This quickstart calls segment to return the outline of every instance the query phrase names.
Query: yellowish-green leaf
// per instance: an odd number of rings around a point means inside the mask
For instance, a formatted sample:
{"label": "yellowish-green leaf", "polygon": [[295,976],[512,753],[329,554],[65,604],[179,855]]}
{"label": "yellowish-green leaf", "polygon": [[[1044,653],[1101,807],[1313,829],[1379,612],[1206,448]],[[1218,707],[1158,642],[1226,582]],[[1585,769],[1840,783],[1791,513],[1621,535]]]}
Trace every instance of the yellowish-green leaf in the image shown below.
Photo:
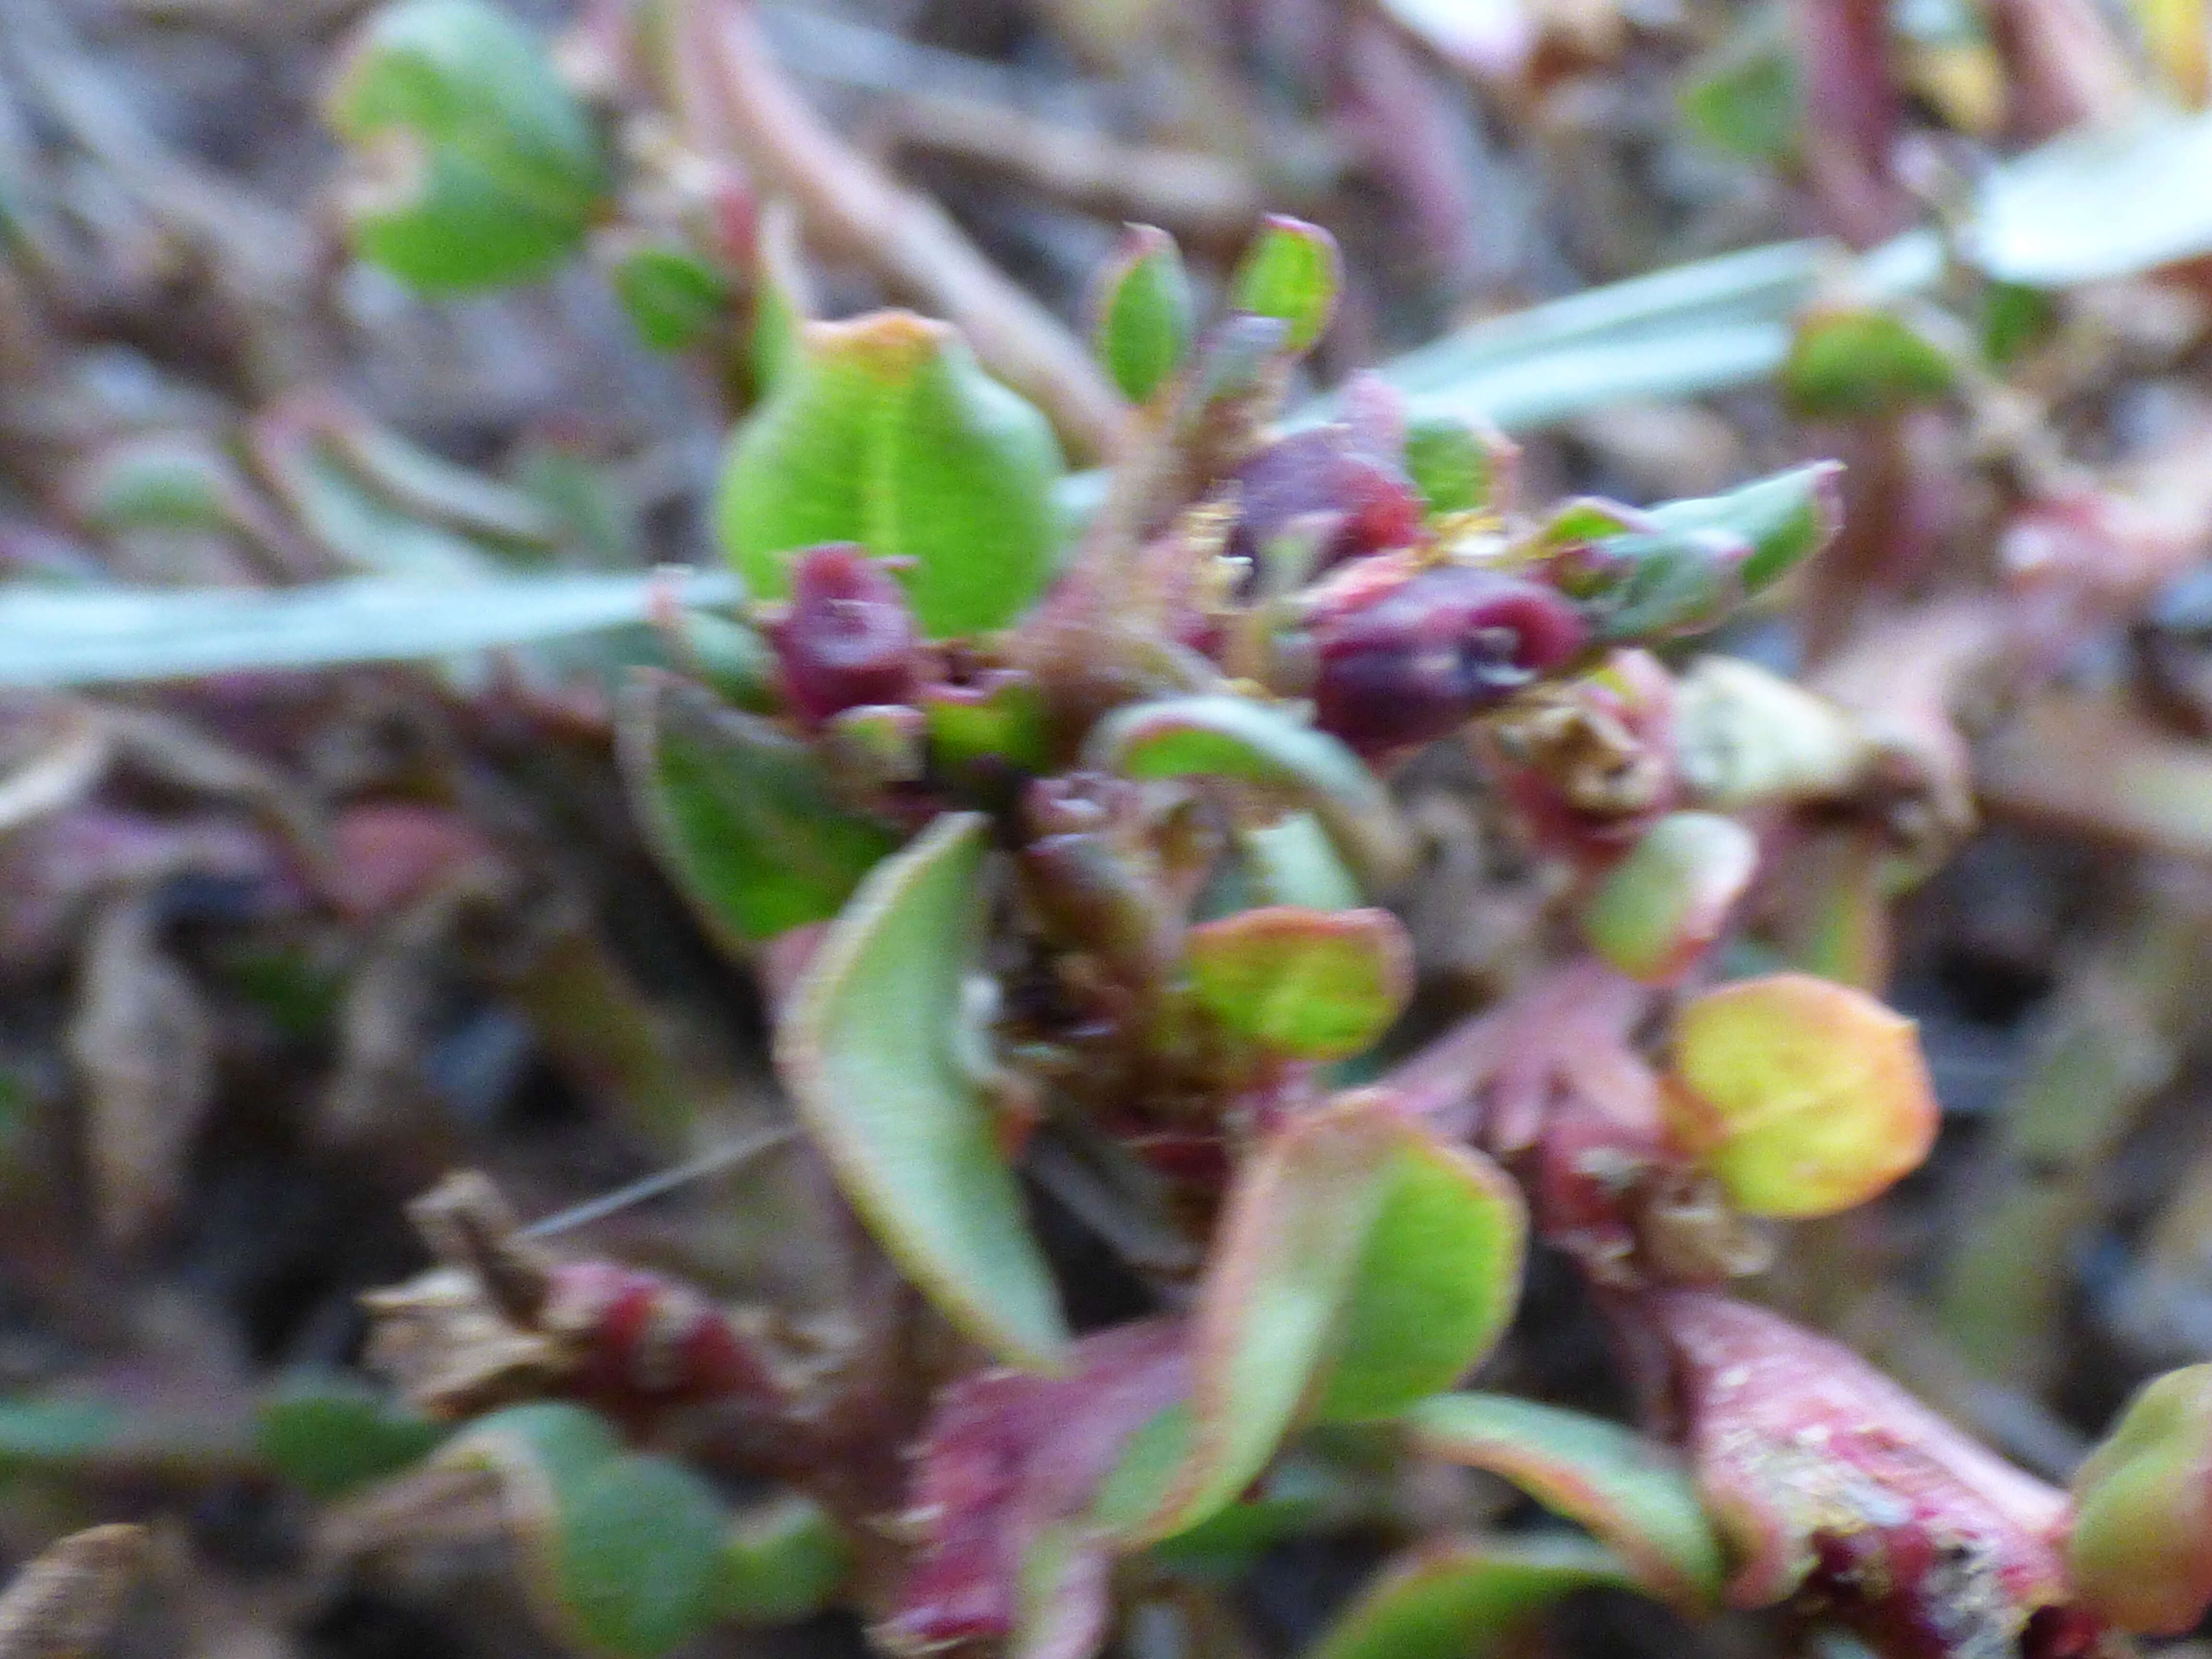
{"label": "yellowish-green leaf", "polygon": [[1150,400],[1183,363],[1193,337],[1194,306],[1188,276],[1174,239],[1151,226],[1130,226],[1098,282],[1093,349],[1125,397],[1139,404]]}
{"label": "yellowish-green leaf", "polygon": [[1241,912],[1193,929],[1188,937],[1188,966],[1200,1002],[1227,1029],[1275,1054],[1311,1061],[1350,1058],[1371,1046],[1402,1012],[1413,989],[1412,947],[1401,923],[1382,909],[1322,910],[1272,905]]}
{"label": "yellowish-green leaf", "polygon": [[1726,985],[1696,998],[1681,1011],[1662,1100],[1669,1129],[1686,1149],[1705,1160],[1739,1208],[1753,1214],[1804,1218],[1834,1213],[1869,1200],[1920,1164],[1933,1145],[1939,1111],[1914,1024],[1861,990],[1801,974],[1779,974]]}
{"label": "yellowish-green leaf", "polygon": [[1680,975],[1714,942],[1758,867],[1758,839],[1735,819],[1709,812],[1670,813],[1652,823],[1632,850],[1603,875],[1585,901],[1580,916],[1581,930],[1596,953],[1623,972],[1646,983],[1668,983]]}
{"label": "yellowish-green leaf", "polygon": [[1279,319],[1288,326],[1285,346],[1292,352],[1303,352],[1321,336],[1332,316],[1342,278],[1341,260],[1334,238],[1317,226],[1283,216],[1270,216],[1234,270],[1229,286],[1229,306],[1237,312]]}
{"label": "yellowish-green leaf", "polygon": [[2142,1388],[2130,1401],[2116,1426],[2082,1465],[2073,1483],[2074,1522],[2067,1547],[2069,1576],[2087,1608],[2120,1630],[2140,1634],[2179,1635],[2197,1626],[2212,1603],[2212,1365],[2197,1364],[2161,1376]]}

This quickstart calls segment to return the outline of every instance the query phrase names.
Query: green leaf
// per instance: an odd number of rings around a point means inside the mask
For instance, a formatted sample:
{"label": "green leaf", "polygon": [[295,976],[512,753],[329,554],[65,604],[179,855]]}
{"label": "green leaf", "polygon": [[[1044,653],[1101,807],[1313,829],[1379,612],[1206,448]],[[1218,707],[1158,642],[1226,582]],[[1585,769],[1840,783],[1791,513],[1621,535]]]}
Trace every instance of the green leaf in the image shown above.
{"label": "green leaf", "polygon": [[1503,435],[1448,416],[1424,416],[1408,422],[1404,453],[1406,468],[1431,517],[1495,508],[1516,449]]}
{"label": "green leaf", "polygon": [[1488,1659],[1518,1635],[1529,1621],[1567,1594],[1587,1588],[1636,1589],[1636,1578],[1611,1552],[1587,1540],[1569,1537],[1437,1541],[1400,1557],[1337,1618],[1308,1651],[1304,1659]]}
{"label": "green leaf", "polygon": [[1044,702],[1033,678],[1018,670],[986,670],[975,676],[972,684],[962,685],[932,684],[924,688],[921,705],[933,754],[939,764],[954,769],[987,760],[1000,761],[1025,771],[1043,772],[1050,761]]}
{"label": "green leaf", "polygon": [[434,290],[472,290],[532,279],[547,273],[577,249],[605,199],[609,174],[599,140],[580,104],[562,83],[542,43],[489,0],[400,0],[373,16],[351,44],[325,104],[329,125],[355,151],[359,172],[343,197],[356,251],[416,287]]}
{"label": "green leaf", "polygon": [[415,660],[538,642],[643,623],[662,604],[728,605],[739,596],[732,579],[714,575],[675,580],[659,574],[550,575],[485,578],[467,588],[465,603],[453,583],[409,578],[362,578],[283,590],[102,589],[66,592],[0,586],[0,686],[66,686],[151,681],[257,670],[310,669],[370,662]]}
{"label": "green leaf", "polygon": [[700,1477],[665,1458],[626,1454],[609,1425],[586,1408],[561,1402],[538,1402],[504,1409],[478,1419],[437,1455],[441,1467],[487,1468],[500,1477],[532,1602],[549,1628],[580,1648],[615,1659],[656,1659],[705,1629],[713,1620],[728,1521],[722,1506]]}
{"label": "green leaf", "polygon": [[1605,872],[1585,901],[1578,918],[1583,933],[1598,955],[1631,977],[1650,983],[1668,983],[1689,967],[1715,939],[1757,870],[1758,839],[1736,820],[1717,814],[1687,811],[1668,814],[1652,824],[1627,854]]}
{"label": "green leaf", "polygon": [[1221,1510],[1263,1469],[1320,1383],[1322,1407],[1338,1416],[1388,1416],[1466,1372],[1501,1332],[1517,1294],[1525,1219],[1516,1188],[1479,1153],[1443,1146],[1376,1095],[1349,1095],[1279,1129],[1238,1175],[1219,1225],[1195,1316],[1192,1398],[1138,1435],[1101,1497],[1101,1513],[1132,1542],[1152,1543],[1188,1529]]}
{"label": "green leaf", "polygon": [[1806,419],[1870,419],[1889,415],[1911,405],[1939,400],[1954,388],[1956,368],[1948,356],[1898,318],[1879,310],[1818,311],[1801,320],[1781,375],[1783,394],[1795,413]]}
{"label": "green leaf", "polygon": [[1285,216],[1269,215],[1231,276],[1227,304],[1235,312],[1281,319],[1289,328],[1284,344],[1291,352],[1303,352],[1317,339],[1331,319],[1342,280],[1341,259],[1333,236],[1318,227]]}
{"label": "green leaf", "polygon": [[687,349],[709,336],[732,317],[734,294],[730,282],[712,265],[684,248],[665,246],[642,246],[627,251],[615,262],[611,275],[617,295],[643,343],[655,350],[672,352]]}
{"label": "green leaf", "polygon": [[852,1570],[852,1550],[835,1521],[812,1499],[797,1492],[787,1492],[740,1513],[730,1527],[723,1544],[715,1584],[715,1603],[719,1616],[749,1624],[784,1624],[807,1619],[832,1605]]}
{"label": "green leaf", "polygon": [[1311,812],[1297,811],[1285,814],[1272,823],[1241,827],[1236,831],[1238,848],[1247,866],[1251,886],[1267,902],[1326,910],[1353,908],[1363,902],[1358,884],[1338,854],[1327,830]]}
{"label": "green leaf", "polygon": [[394,1472],[426,1456],[445,1436],[447,1431],[362,1379],[343,1372],[301,1372],[287,1377],[258,1407],[258,1441],[261,1454],[279,1474],[317,1500],[333,1497],[368,1480]]}
{"label": "green leaf", "polygon": [[1313,811],[1373,895],[1385,891],[1411,870],[1412,842],[1387,792],[1352,751],[1336,738],[1300,723],[1279,707],[1231,695],[1205,695],[1129,705],[1110,714],[1093,729],[1082,754],[1085,766],[1139,779],[1214,775],[1280,792]]}
{"label": "green leaf", "polygon": [[1403,1011],[1413,989],[1412,950],[1402,925],[1389,911],[1378,909],[1323,910],[1273,905],[1248,910],[1193,928],[1187,938],[1189,966],[1199,1001],[1227,1029],[1278,1054],[1315,1062],[1348,1058],[1370,1047]]}
{"label": "green leaf", "polygon": [[726,1517],[714,1493],[699,1477],[676,1462],[653,1456],[623,1456],[605,1462],[568,1496],[550,1569],[568,1622],[584,1646],[626,1659],[653,1659],[696,1635],[713,1621],[720,1577]]}
{"label": "green leaf", "polygon": [[963,1330],[1012,1364],[1047,1371],[1060,1364],[1067,1338],[1048,1266],[1029,1231],[1013,1172],[997,1143],[986,1097],[963,1052],[965,984],[977,966],[988,902],[983,883],[988,834],[981,814],[944,814],[909,847],[877,867],[826,935],[792,1000],[775,1041],[778,1066],[808,1129],[884,1249]]}
{"label": "green leaf", "polygon": [[1094,351],[1125,397],[1137,404],[1146,403],[1176,374],[1188,353],[1194,330],[1194,305],[1187,273],[1173,237],[1152,227],[1130,225],[1100,279],[1095,307]]}
{"label": "green leaf", "polygon": [[627,689],[620,712],[617,744],[634,807],[662,863],[708,929],[734,953],[799,926],[835,917],[872,870],[898,845],[891,830],[843,805],[833,794],[821,761],[810,746],[766,720],[726,708],[702,688],[672,675],[643,670]]}
{"label": "green leaf", "polygon": [[1619,1555],[1647,1591],[1692,1613],[1717,1606],[1725,1572],[1721,1547],[1688,1473],[1667,1447],[1611,1422],[1504,1395],[1464,1392],[1422,1401],[1404,1416],[1414,1449],[1425,1455],[1490,1471],[1513,1481],[1546,1506],[1587,1528]]}
{"label": "green leaf", "polygon": [[1745,160],[1770,165],[1788,162],[1796,156],[1805,119],[1803,80],[1788,28],[1789,13],[1784,6],[1771,5],[1753,15],[1732,38],[1692,67],[1680,94],[1682,114],[1692,132],[1715,148]]}
{"label": "green leaf", "polygon": [[2073,1481],[2074,1521],[2066,1551],[2069,1576],[2089,1610],[2124,1632],[2178,1635],[2195,1627],[2212,1601],[2212,1365],[2197,1364],[2158,1376],[2132,1396],[2118,1422],[2083,1464]]}
{"label": "green leaf", "polygon": [[900,571],[924,629],[933,638],[976,634],[1011,623],[1038,596],[1054,568],[1060,532],[1051,492],[1063,466],[1048,422],[1028,403],[985,374],[955,329],[904,312],[885,312],[844,322],[804,324],[797,356],[766,401],[737,428],[725,461],[714,512],[723,547],[758,596],[780,597],[788,591],[788,554],[823,542],[858,542],[876,556],[913,561]]}
{"label": "green leaf", "polygon": [[1993,368],[2004,368],[2050,331],[2056,319],[2056,308],[2050,295],[2033,287],[2000,282],[1989,284],[1983,296],[1979,327],[1980,346],[1985,359]]}
{"label": "green leaf", "polygon": [[1674,501],[1652,508],[1649,515],[1661,529],[1674,532],[1717,530],[1740,536],[1752,545],[1752,556],[1738,573],[1747,592],[1755,595],[1825,546],[1840,526],[1840,510],[1836,481],[1842,470],[1838,463],[1825,460],[1747,484],[1723,495]]}
{"label": "green leaf", "polygon": [[1974,202],[1960,244],[1966,257],[1996,280],[2046,289],[2130,276],[2212,252],[2212,192],[2194,186],[2212,173],[2212,112],[2182,112],[2148,102],[2132,119],[2070,131],[1990,173]]}
{"label": "green leaf", "polygon": [[1418,1131],[1403,1135],[1385,1174],[1381,1208],[1362,1248],[1352,1291],[1333,1340],[1333,1359],[1314,1415],[1323,1421],[1381,1420],[1458,1382],[1504,1335],[1517,1304],[1526,1244],[1527,1217],[1519,1189],[1494,1162]]}

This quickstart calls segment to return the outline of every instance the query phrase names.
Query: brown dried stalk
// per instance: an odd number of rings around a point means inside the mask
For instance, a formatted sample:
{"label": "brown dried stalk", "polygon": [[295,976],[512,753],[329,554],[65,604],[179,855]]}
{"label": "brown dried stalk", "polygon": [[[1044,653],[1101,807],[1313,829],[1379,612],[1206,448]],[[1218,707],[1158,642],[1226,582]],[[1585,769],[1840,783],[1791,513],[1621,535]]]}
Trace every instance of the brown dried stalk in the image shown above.
{"label": "brown dried stalk", "polygon": [[766,193],[783,193],[795,204],[809,232],[827,247],[870,264],[886,283],[963,329],[985,367],[1042,407],[1071,447],[1085,459],[1109,456],[1121,447],[1127,411],[1081,343],[1053,314],[989,261],[939,207],[909,191],[836,133],[791,86],[775,62],[746,0],[689,0],[676,8],[672,33],[680,103],[696,139],[743,161]]}
{"label": "brown dried stalk", "polygon": [[76,1659],[97,1649],[118,1616],[144,1563],[149,1539],[143,1527],[116,1524],[96,1527],[62,1539],[27,1565],[0,1598],[0,1659]]}
{"label": "brown dried stalk", "polygon": [[980,100],[932,94],[912,94],[896,100],[885,116],[895,141],[1006,174],[1074,207],[1106,216],[1154,224],[1196,242],[1231,242],[1252,231],[1265,207],[1256,183],[1243,167],[1203,151],[1118,142],[1109,136],[1037,118],[1022,111]]}

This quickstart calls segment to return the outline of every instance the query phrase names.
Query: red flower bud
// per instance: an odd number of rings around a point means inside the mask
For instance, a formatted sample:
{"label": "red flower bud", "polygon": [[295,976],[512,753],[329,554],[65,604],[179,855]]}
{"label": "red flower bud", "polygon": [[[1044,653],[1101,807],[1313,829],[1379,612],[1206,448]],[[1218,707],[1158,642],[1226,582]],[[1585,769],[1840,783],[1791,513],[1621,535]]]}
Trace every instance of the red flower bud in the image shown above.
{"label": "red flower bud", "polygon": [[893,575],[855,544],[837,543],[809,550],[797,557],[788,615],[771,635],[786,688],[799,715],[817,724],[851,707],[907,702],[917,684],[919,641],[906,593]]}
{"label": "red flower bud", "polygon": [[1430,741],[1572,658],[1586,641],[1586,625],[1571,603],[1549,586],[1491,572],[1448,564],[1420,571],[1358,609],[1322,618],[1315,627],[1319,666],[1316,685],[1316,725],[1367,757]]}
{"label": "red flower bud", "polygon": [[1318,569],[1358,556],[1411,544],[1419,537],[1424,504],[1410,479],[1395,461],[1365,450],[1348,428],[1324,427],[1291,434],[1261,449],[1238,469],[1239,514],[1228,545],[1231,554],[1257,561],[1271,540],[1304,523],[1327,525],[1314,567]]}
{"label": "red flower bud", "polygon": [[569,1391],[629,1421],[664,1407],[734,1397],[772,1401],[781,1393],[760,1340],[697,1291],[658,1274],[599,1259],[561,1263],[554,1268],[539,1323],[562,1344],[572,1366],[564,1381]]}

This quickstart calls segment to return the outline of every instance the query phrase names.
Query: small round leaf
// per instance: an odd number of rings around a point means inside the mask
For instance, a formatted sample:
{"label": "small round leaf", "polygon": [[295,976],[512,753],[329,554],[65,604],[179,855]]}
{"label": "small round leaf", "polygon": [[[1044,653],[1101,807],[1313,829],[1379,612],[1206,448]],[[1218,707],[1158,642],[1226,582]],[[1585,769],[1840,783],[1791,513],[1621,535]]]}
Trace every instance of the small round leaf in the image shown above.
{"label": "small round leaf", "polygon": [[1273,905],[1241,912],[1191,930],[1188,944],[1190,969],[1200,1001],[1228,1029],[1282,1056],[1316,1061],[1350,1058],[1371,1046],[1402,1011],[1413,989],[1412,948],[1403,927],[1389,911],[1373,908],[1328,911]]}
{"label": "small round leaf", "polygon": [[2212,1365],[2198,1364],[2155,1378],[2133,1397],[2117,1425],[2080,1468],[2073,1483],[2074,1524],[2067,1548],[2068,1572],[2086,1606],[2119,1629],[2140,1634],[2179,1635],[2196,1627],[2212,1602]]}
{"label": "small round leaf", "polygon": [[373,16],[349,48],[326,101],[328,122],[355,149],[357,174],[346,189],[344,205],[356,248],[365,257],[425,290],[469,290],[525,281],[544,275],[576,250],[599,213],[609,184],[600,143],[581,106],[559,80],[543,44],[490,0],[400,0]]}
{"label": "small round leaf", "polygon": [[1686,1148],[1705,1161],[1739,1209],[1757,1215],[1808,1217],[1834,1213],[1868,1200],[1920,1164],[1932,1146],[1938,1122],[1937,1104],[1914,1024],[1857,989],[1800,974],[1782,974],[1729,984],[1695,999],[1681,1012],[1662,1101],[1671,1130]]}

